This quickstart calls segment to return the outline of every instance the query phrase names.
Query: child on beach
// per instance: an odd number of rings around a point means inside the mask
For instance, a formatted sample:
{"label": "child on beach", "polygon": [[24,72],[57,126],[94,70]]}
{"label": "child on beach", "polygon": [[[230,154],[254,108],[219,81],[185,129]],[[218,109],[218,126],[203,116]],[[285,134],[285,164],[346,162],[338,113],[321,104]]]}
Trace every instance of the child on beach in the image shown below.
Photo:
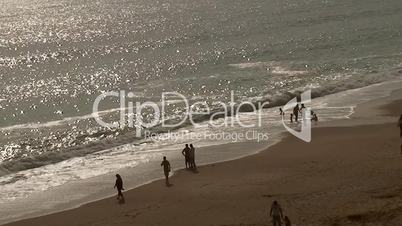
{"label": "child on beach", "polygon": [[293,114],[295,118],[295,122],[298,122],[298,117],[300,109],[299,110],[299,106],[297,103],[296,105],[293,109]]}
{"label": "child on beach", "polygon": [[291,222],[289,218],[287,217],[289,216],[285,216],[284,220],[285,226],[291,226]]}

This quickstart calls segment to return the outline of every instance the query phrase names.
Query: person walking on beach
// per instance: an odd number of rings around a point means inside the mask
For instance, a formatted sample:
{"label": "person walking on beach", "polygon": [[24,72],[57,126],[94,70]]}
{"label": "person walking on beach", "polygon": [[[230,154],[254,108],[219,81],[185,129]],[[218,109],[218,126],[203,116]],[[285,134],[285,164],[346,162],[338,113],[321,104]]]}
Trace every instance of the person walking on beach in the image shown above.
{"label": "person walking on beach", "polygon": [[400,137],[402,137],[402,113],[399,119],[398,125],[400,129]]}
{"label": "person walking on beach", "polygon": [[188,144],[186,144],[184,149],[182,150],[182,154],[185,158],[185,162],[186,168],[187,170],[190,166],[190,162],[189,160],[190,156],[189,151],[190,153],[190,149]]}
{"label": "person walking on beach", "polygon": [[123,185],[123,181],[120,175],[118,174],[116,174],[116,180],[114,188],[117,188],[118,192],[117,199],[120,200],[120,199],[124,200],[124,197],[122,193],[122,190],[124,190]]}
{"label": "person walking on beach", "polygon": [[296,105],[293,109],[293,114],[295,118],[295,122],[298,122],[299,109],[299,105],[297,103]]}
{"label": "person walking on beach", "polygon": [[190,144],[189,158],[190,160],[190,168],[194,170],[196,170],[195,157],[195,149],[193,145],[194,144]]}
{"label": "person walking on beach", "polygon": [[282,209],[281,208],[277,201],[274,201],[271,207],[270,214],[270,215],[272,218],[273,226],[281,226],[282,223],[281,220],[283,217]]}
{"label": "person walking on beach", "polygon": [[171,167],[169,161],[168,162],[166,158],[164,155],[163,160],[161,164],[161,167],[162,165],[164,170],[165,180],[166,186],[169,186],[170,185],[169,180],[169,174],[171,170]]}

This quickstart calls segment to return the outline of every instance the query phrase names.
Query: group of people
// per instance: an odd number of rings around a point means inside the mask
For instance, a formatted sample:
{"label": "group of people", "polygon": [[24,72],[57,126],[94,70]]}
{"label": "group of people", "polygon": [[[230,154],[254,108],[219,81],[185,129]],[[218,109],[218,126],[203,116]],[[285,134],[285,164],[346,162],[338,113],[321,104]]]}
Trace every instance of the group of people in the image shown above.
{"label": "group of people", "polygon": [[282,209],[278,202],[276,201],[274,201],[271,207],[269,215],[272,217],[272,222],[273,226],[280,226],[282,225],[282,221],[284,222],[285,226],[291,226],[291,222],[288,216],[284,216],[283,213]]}
{"label": "group of people", "polygon": [[[299,120],[299,116],[301,116],[302,120],[305,120],[306,118],[306,113],[305,115],[306,108],[304,104],[301,104],[300,108],[298,103],[297,103],[293,109],[293,113],[290,114],[290,121],[291,123],[300,121]],[[318,121],[318,117],[316,113],[314,111],[310,111],[311,121],[315,121],[316,122]],[[283,118],[285,116],[285,112],[281,109],[283,108],[279,108],[280,114]]]}
{"label": "group of people", "polygon": [[195,157],[195,149],[193,145],[194,144],[187,145],[189,144],[186,144],[184,149],[182,150],[182,154],[185,158],[185,163],[186,169],[196,170]]}
{"label": "group of people", "polygon": [[[195,160],[195,149],[193,145],[194,144],[186,144],[184,149],[183,149],[181,153],[185,158],[185,163],[186,169],[190,169],[195,171],[197,170]],[[161,166],[163,169],[165,177],[165,182],[166,186],[170,186],[169,179],[169,175],[171,171],[171,167],[170,163],[167,159],[165,155],[161,164]],[[118,192],[117,197],[118,200],[124,201],[124,197],[122,191],[124,190],[123,185],[123,181],[120,175],[116,173],[116,180],[114,188],[116,188]]]}

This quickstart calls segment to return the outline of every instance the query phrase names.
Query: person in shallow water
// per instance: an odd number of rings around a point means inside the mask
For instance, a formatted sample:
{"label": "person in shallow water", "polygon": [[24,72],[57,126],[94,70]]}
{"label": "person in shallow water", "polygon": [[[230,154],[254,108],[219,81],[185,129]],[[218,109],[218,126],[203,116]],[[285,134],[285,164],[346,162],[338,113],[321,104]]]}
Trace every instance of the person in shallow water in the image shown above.
{"label": "person in shallow water", "polygon": [[186,144],[184,149],[182,150],[182,154],[185,158],[185,163],[186,169],[190,167],[190,153],[189,155],[190,149],[188,144]]}
{"label": "person in shallow water", "polygon": [[123,181],[120,175],[118,174],[116,174],[116,180],[114,188],[117,188],[118,192],[117,197],[117,199],[121,199],[124,200],[124,197],[122,193],[122,190],[124,190],[123,185]]}
{"label": "person in shallow water", "polygon": [[282,224],[281,220],[283,217],[282,210],[280,206],[277,201],[274,201],[271,207],[270,214],[270,215],[272,218],[273,226],[281,226]]}
{"label": "person in shallow water", "polygon": [[301,103],[301,106],[299,110],[300,115],[302,120],[304,121],[306,118],[305,112],[306,108],[303,103],[302,105]]}
{"label": "person in shallow water", "polygon": [[293,109],[293,114],[295,118],[295,122],[298,122],[299,109],[299,105],[297,103],[296,105]]}
{"label": "person in shallow water", "polygon": [[171,170],[171,167],[169,161],[168,162],[166,158],[164,155],[163,160],[161,164],[161,167],[162,165],[164,170],[165,180],[166,186],[169,186],[170,185],[169,180],[169,174]]}
{"label": "person in shallow water", "polygon": [[283,112],[282,108],[279,108],[280,114],[282,117],[285,115],[284,110]]}

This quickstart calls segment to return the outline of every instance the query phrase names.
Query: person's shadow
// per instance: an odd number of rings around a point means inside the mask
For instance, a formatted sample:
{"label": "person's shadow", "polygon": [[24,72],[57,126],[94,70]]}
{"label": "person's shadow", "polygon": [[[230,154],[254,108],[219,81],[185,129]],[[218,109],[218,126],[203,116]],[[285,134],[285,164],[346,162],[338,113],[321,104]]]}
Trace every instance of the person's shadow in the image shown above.
{"label": "person's shadow", "polygon": [[125,204],[125,199],[123,198],[118,200],[118,204]]}

